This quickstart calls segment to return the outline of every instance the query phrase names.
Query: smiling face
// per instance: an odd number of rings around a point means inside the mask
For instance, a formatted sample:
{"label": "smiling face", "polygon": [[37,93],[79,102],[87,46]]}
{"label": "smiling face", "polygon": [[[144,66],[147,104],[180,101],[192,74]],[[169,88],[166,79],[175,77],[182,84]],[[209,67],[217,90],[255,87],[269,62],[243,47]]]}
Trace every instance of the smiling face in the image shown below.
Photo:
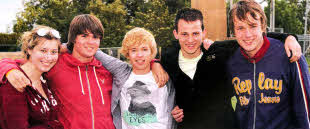
{"label": "smiling face", "polygon": [[239,44],[245,51],[248,55],[248,56],[253,57],[259,50],[262,47],[263,43],[263,33],[262,26],[260,20],[255,20],[257,19],[261,19],[259,18],[254,19],[249,13],[246,15],[249,21],[245,20],[242,21],[236,17],[234,19],[234,30],[236,38]]}
{"label": "smiling face", "polygon": [[30,61],[35,67],[38,71],[42,72],[46,72],[50,70],[56,63],[58,59],[59,50],[59,46],[60,44],[58,40],[43,40],[37,44],[32,50],[28,50],[28,52],[30,56],[28,61]]}
{"label": "smiling face", "polygon": [[131,63],[133,68],[133,72],[136,74],[145,74],[149,72],[150,70],[150,63],[152,59],[152,55],[150,46],[147,44],[142,44],[140,45],[136,45],[129,47],[128,59],[130,60],[130,64]]}
{"label": "smiling face", "polygon": [[77,35],[75,40],[75,44],[74,45],[72,54],[73,56],[74,57],[78,59],[82,62],[84,63],[86,62],[90,62],[93,58],[98,48],[99,48],[100,42],[101,37],[92,33],[88,31],[85,32],[85,33]]}
{"label": "smiling face", "polygon": [[204,34],[205,36],[205,31],[202,30],[201,24],[202,24],[200,20],[190,21],[186,21],[182,19],[180,19],[178,23],[178,31],[175,30],[173,31],[175,38],[179,40],[179,45],[180,43],[182,53],[185,58],[194,58],[200,55],[201,51],[200,47],[203,39]]}

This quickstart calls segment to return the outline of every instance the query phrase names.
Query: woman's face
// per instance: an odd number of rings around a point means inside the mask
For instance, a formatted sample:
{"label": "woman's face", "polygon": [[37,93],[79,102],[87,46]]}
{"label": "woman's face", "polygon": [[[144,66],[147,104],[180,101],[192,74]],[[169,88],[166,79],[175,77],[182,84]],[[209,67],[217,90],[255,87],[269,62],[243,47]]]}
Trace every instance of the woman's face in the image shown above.
{"label": "woman's face", "polygon": [[59,53],[59,49],[58,49],[60,44],[59,41],[54,39],[55,40],[44,40],[38,43],[33,49],[34,50],[28,50],[28,52],[30,55],[29,61],[35,66],[38,71],[42,72],[46,72],[50,70],[55,64],[57,62]]}

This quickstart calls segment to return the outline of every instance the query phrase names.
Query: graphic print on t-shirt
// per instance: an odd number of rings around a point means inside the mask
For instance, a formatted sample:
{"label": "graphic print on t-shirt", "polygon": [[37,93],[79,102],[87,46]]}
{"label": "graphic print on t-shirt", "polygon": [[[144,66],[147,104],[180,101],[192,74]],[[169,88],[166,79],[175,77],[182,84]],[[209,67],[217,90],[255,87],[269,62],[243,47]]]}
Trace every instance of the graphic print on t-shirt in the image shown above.
{"label": "graphic print on t-shirt", "polygon": [[129,94],[131,98],[130,103],[130,104],[127,111],[123,112],[123,115],[124,119],[129,125],[138,126],[141,124],[149,123],[153,123],[157,122],[156,109],[154,105],[150,102],[146,100],[147,96],[151,94],[151,91],[148,89],[146,84],[140,81],[135,81],[135,82],[132,86],[127,89],[127,94]]}

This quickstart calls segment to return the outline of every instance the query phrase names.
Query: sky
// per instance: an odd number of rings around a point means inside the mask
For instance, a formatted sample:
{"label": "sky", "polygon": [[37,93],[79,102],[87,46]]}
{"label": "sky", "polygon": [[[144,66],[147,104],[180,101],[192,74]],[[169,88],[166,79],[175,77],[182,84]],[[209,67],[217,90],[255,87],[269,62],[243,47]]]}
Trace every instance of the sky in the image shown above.
{"label": "sky", "polygon": [[[22,11],[23,9],[23,0],[0,0],[0,33],[3,33],[12,32],[14,22],[16,19],[16,15],[17,13]],[[265,3],[261,6],[266,6],[267,4]],[[261,0],[255,0],[258,2],[263,1]]]}
{"label": "sky", "polygon": [[0,33],[2,32],[6,33],[8,29],[7,29],[9,26],[11,31],[13,27],[13,22],[16,18],[16,13],[22,11],[23,6],[22,1],[24,0],[0,0]]}

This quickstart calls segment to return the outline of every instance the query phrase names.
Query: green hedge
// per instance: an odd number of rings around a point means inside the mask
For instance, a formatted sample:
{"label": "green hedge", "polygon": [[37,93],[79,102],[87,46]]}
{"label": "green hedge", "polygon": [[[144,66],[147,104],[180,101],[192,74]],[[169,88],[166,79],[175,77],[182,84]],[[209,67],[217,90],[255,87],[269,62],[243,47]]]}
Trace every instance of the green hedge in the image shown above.
{"label": "green hedge", "polygon": [[0,33],[0,45],[8,44],[11,45],[16,45],[17,43],[18,37],[19,39],[19,34],[15,33],[8,34],[6,33]]}

